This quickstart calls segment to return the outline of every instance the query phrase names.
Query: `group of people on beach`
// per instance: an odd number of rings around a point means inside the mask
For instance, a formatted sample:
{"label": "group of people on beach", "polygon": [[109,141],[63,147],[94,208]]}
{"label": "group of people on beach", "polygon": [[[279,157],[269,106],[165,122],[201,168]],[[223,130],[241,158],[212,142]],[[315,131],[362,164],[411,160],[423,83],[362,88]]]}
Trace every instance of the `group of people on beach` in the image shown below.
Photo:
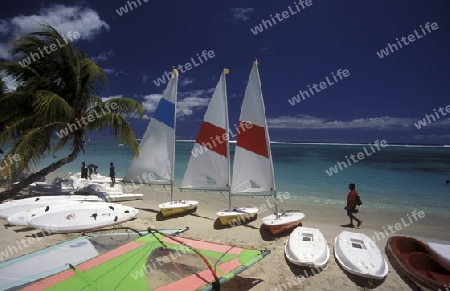
{"label": "group of people on beach", "polygon": [[[92,163],[86,166],[86,164],[83,160],[81,168],[81,178],[88,179],[92,179],[91,177],[92,173],[98,174],[98,165]],[[113,162],[110,162],[110,169],[109,176],[111,179],[111,183],[113,187],[115,183],[115,168]],[[88,172],[89,170],[89,174],[88,176]]]}

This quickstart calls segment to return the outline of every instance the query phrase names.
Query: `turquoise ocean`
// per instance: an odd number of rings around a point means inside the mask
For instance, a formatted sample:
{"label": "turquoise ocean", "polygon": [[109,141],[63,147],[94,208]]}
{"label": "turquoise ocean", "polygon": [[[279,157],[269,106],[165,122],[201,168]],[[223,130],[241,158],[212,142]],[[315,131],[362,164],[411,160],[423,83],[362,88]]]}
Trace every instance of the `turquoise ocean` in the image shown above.
{"label": "turquoise ocean", "polygon": [[[369,145],[322,144],[274,143],[271,145],[274,165],[277,191],[289,192],[293,199],[329,204],[342,204],[346,197],[349,183],[355,183],[363,201],[363,207],[398,210],[410,212],[414,209],[435,212],[448,216],[450,205],[450,185],[446,185],[446,180],[450,180],[450,146],[388,146],[372,152]],[[114,162],[116,171],[116,177],[123,177],[133,157],[131,150],[125,146],[120,145],[118,140],[93,139],[86,142],[85,154],[80,153],[77,160],[59,169],[56,173],[61,176],[71,173],[80,172],[81,162],[94,163],[99,166],[99,172],[104,175],[109,175],[109,162]],[[194,142],[182,141],[177,141],[176,146],[175,177],[175,187],[179,187],[191,153]],[[338,161],[342,162],[346,161],[345,156],[356,155],[364,150],[364,146],[371,155],[366,155],[364,159],[344,168],[331,176],[325,171],[335,166]],[[49,156],[42,160],[37,169],[52,162],[68,153],[68,150],[62,149],[55,157]],[[234,143],[230,147],[232,158],[234,153]]]}

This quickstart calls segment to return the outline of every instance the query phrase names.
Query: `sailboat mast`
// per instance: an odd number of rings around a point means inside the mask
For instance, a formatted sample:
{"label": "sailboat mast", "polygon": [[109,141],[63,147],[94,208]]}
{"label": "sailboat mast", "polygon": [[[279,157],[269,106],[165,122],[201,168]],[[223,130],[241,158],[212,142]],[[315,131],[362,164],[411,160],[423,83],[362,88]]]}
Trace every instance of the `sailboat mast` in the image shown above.
{"label": "sailboat mast", "polygon": [[229,210],[231,211],[232,206],[231,203],[231,180],[230,163],[230,159],[229,138],[229,121],[228,108],[227,101],[226,80],[226,76],[229,72],[229,70],[228,69],[224,69],[223,84],[222,83],[223,88],[224,96],[225,112],[225,128],[227,137],[226,148],[227,166],[228,182],[227,186],[229,202]]}
{"label": "sailboat mast", "polygon": [[[279,216],[278,205],[276,197],[276,188],[275,184],[274,171],[272,155],[271,150],[270,138],[268,130],[267,120],[266,116],[264,116],[264,124],[266,139],[266,143],[268,148],[267,150],[269,157],[270,164],[269,162],[269,164],[271,176],[273,184],[273,188],[271,189],[272,195],[273,201],[274,199],[275,215],[278,220]],[[265,109],[264,100],[261,91],[261,100],[262,106],[261,104],[264,114],[265,114]],[[259,69],[256,69],[257,76],[259,83],[260,85],[261,83],[259,73]],[[259,63],[256,59],[255,62],[255,66],[257,67]]]}
{"label": "sailboat mast", "polygon": [[178,76],[178,72],[174,67],[172,70],[173,74],[173,78],[177,78],[175,80],[175,91],[174,110],[175,110],[173,120],[174,127],[173,134],[173,141],[172,150],[171,171],[170,192],[170,201],[172,204],[173,200],[173,187],[174,179],[175,159],[175,154],[176,130],[176,114],[177,102]]}

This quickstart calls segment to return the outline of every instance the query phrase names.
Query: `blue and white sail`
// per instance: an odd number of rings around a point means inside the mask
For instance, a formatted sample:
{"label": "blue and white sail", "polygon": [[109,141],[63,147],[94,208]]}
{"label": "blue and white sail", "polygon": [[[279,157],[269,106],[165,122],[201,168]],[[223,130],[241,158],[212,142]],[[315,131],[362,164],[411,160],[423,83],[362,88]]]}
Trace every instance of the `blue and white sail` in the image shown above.
{"label": "blue and white sail", "polygon": [[176,108],[177,97],[178,73],[174,68],[172,78],[169,82],[166,88],[154,114],[147,128],[139,147],[139,157],[135,156],[131,162],[123,181],[128,182],[136,182],[147,184],[173,184],[175,149]]}

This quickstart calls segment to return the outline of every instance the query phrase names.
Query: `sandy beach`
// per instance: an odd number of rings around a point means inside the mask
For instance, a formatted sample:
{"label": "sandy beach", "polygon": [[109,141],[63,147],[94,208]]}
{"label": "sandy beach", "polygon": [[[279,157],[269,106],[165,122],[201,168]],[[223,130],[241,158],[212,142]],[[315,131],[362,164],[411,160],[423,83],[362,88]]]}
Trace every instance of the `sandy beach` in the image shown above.
{"label": "sandy beach", "polygon": [[[424,240],[450,244],[450,233],[445,230],[450,218],[431,213],[423,213],[423,217],[415,220],[411,215],[414,209],[409,212],[398,212],[362,207],[358,215],[364,222],[359,230],[342,227],[349,222],[342,205],[333,205],[314,203],[307,203],[292,199],[281,202],[280,209],[301,209],[306,215],[303,221],[303,226],[319,228],[324,234],[330,248],[331,255],[326,269],[315,275],[309,270],[290,264],[284,257],[284,246],[288,235],[274,238],[261,228],[261,218],[270,214],[270,210],[260,213],[257,219],[246,224],[232,228],[221,228],[216,221],[216,212],[227,207],[228,198],[225,194],[210,192],[174,192],[174,199],[192,199],[200,202],[196,213],[164,220],[157,214],[159,203],[169,201],[169,191],[161,187],[140,186],[134,193],[145,193],[144,200],[125,202],[123,204],[138,208],[140,212],[137,219],[120,225],[145,230],[149,227],[160,228],[182,228],[187,226],[191,229],[182,236],[257,249],[266,249],[271,251],[270,255],[223,286],[223,290],[363,290],[419,290],[414,285],[406,283],[389,263],[389,274],[383,282],[370,281],[347,273],[336,263],[333,252],[334,239],[341,231],[346,230],[364,233],[373,238],[383,253],[387,235],[411,235]],[[17,240],[28,237],[40,231],[30,228],[8,225],[3,219],[0,233],[0,252],[15,244]],[[55,234],[47,236],[12,255],[8,259],[56,244],[80,236],[76,234]],[[270,206],[272,202],[267,202],[263,198],[233,197],[233,205],[240,206],[252,205],[259,207],[263,204]],[[310,278],[303,278],[307,273]],[[392,227],[398,222],[397,228]]]}

